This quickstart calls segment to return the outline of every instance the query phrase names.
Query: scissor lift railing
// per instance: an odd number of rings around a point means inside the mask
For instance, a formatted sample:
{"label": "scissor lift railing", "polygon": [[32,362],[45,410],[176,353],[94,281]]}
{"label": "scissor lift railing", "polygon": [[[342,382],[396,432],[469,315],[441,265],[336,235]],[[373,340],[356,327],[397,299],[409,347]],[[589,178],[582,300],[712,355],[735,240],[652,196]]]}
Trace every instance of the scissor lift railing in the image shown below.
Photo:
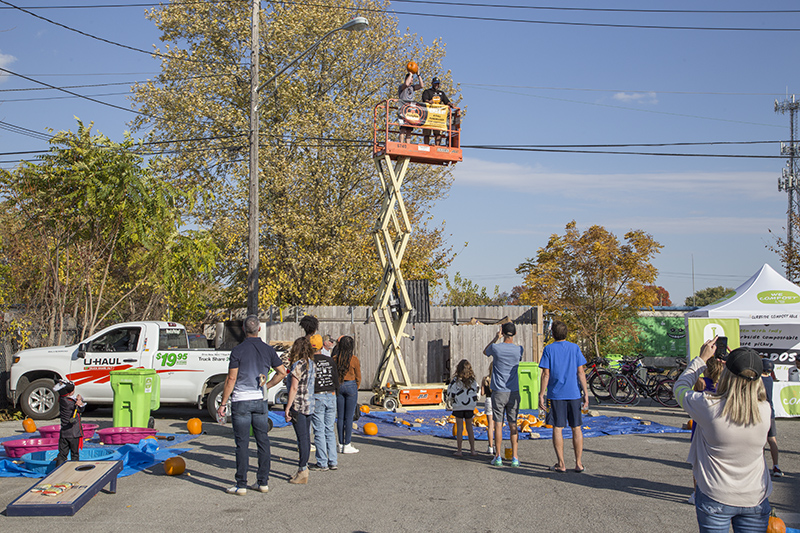
{"label": "scissor lift railing", "polygon": [[[462,161],[462,154],[460,144],[460,131],[461,113],[459,108],[441,105],[435,106],[417,103],[420,112],[418,116],[422,116],[429,107],[448,108],[445,128],[421,125],[422,120],[405,119],[401,124],[399,115],[400,103],[398,99],[390,99],[382,102],[374,107],[374,124],[373,157],[388,155],[393,160],[406,156],[413,162],[441,165],[447,165]],[[430,139],[434,138],[437,130],[446,143],[442,146],[423,143],[424,130],[429,130]],[[399,142],[400,127],[413,128],[407,135],[406,142]]]}
{"label": "scissor lift railing", "polygon": [[[383,275],[372,306],[372,313],[383,348],[382,358],[373,381],[374,402],[388,408],[409,404],[428,405],[442,402],[443,384],[412,385],[402,353],[400,343],[413,308],[401,271],[401,263],[413,229],[404,202],[401,189],[410,162],[439,165],[448,165],[462,160],[460,145],[460,111],[456,108],[448,108],[445,127],[433,128],[423,122],[417,125],[405,120],[401,123],[398,116],[398,100],[387,100],[376,106],[374,112],[374,133],[373,156],[383,192],[381,211],[373,231],[373,235],[383,271]],[[436,130],[445,141],[444,146],[415,143],[423,137],[422,128],[429,129],[430,138],[435,139]],[[416,129],[406,133],[407,142],[389,140],[400,136],[400,126]]]}

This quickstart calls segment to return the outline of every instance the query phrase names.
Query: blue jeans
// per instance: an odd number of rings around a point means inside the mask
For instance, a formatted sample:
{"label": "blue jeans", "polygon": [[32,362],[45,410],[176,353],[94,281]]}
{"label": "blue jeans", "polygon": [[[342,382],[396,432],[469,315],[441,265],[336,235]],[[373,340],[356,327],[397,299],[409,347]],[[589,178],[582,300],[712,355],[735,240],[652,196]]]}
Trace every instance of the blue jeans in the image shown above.
{"label": "blue jeans", "polygon": [[342,383],[337,395],[337,432],[340,444],[345,445],[351,443],[353,417],[355,412],[358,396],[358,390],[356,380],[350,380]]}
{"label": "blue jeans", "polygon": [[312,415],[308,415],[302,414],[293,409],[290,412],[292,416],[292,423],[295,431],[299,449],[299,454],[298,469],[302,471],[307,468],[310,452],[310,433],[311,419]]}
{"label": "blue jeans", "polygon": [[337,465],[337,442],[335,433],[336,405],[336,395],[331,393],[319,393],[314,395],[314,412],[312,416],[312,421],[314,432],[314,440],[316,448],[316,460],[317,466],[324,468],[330,465]]}
{"label": "blue jeans", "polygon": [[247,474],[249,467],[249,449],[250,429],[252,426],[257,446],[258,467],[256,480],[258,485],[267,485],[270,471],[270,442],[268,434],[269,415],[267,401],[261,400],[231,401],[231,415],[236,447],[236,473],[235,477],[238,488],[247,488]]}
{"label": "blue jeans", "polygon": [[732,525],[734,533],[764,533],[767,528],[771,507],[767,498],[762,503],[753,507],[736,507],[723,504],[712,499],[697,489],[695,498],[696,512],[700,533],[727,533]]}

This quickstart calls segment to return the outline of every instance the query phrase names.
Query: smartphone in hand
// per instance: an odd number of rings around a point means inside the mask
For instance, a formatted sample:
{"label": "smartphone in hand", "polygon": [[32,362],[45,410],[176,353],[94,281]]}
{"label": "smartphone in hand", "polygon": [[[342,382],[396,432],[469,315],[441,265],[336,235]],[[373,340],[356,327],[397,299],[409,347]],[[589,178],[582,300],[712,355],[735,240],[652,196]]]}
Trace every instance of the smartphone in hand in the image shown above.
{"label": "smartphone in hand", "polygon": [[728,355],[727,337],[721,336],[716,338],[716,348],[715,357],[723,361],[727,359]]}

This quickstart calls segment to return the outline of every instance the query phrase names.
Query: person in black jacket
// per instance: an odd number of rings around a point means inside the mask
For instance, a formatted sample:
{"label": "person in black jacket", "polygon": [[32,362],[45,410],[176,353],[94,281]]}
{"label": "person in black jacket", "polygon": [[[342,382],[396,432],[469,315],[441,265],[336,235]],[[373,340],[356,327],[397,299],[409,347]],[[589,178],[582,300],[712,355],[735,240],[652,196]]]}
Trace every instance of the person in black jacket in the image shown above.
{"label": "person in black jacket", "polygon": [[81,417],[86,405],[83,401],[81,395],[76,393],[74,383],[62,380],[52,389],[59,393],[59,403],[61,424],[56,463],[57,467],[66,462],[68,453],[73,461],[79,461],[79,451],[82,446],[82,440],[83,434],[82,430]]}

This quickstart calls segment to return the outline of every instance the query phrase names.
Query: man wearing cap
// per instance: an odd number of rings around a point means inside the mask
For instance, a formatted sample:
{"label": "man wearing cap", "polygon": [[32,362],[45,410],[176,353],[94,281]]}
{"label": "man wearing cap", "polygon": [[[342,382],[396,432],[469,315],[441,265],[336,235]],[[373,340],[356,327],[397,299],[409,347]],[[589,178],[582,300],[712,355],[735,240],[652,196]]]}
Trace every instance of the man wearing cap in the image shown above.
{"label": "man wearing cap", "polygon": [[588,395],[585,368],[586,360],[577,344],[566,341],[568,330],[564,322],[556,320],[552,324],[552,331],[555,342],[545,347],[539,366],[542,371],[539,398],[539,407],[543,406],[545,401],[545,390],[550,401],[553,417],[553,445],[558,461],[550,470],[561,473],[566,472],[563,445],[563,430],[567,425],[572,428],[573,447],[575,455],[575,472],[583,472],[582,455],[583,442],[581,409],[588,409]]}
{"label": "man wearing cap", "polygon": [[[431,87],[422,92],[422,102],[429,104],[442,104],[452,107],[451,103],[444,91],[440,90],[440,79],[437,77],[433,77]],[[431,129],[424,129],[423,134],[424,144],[429,144],[430,135]],[[435,145],[440,145],[441,134],[440,130],[434,130]]]}
{"label": "man wearing cap", "polygon": [[[260,322],[257,316],[249,315],[244,322],[245,340],[231,351],[229,362],[229,368],[218,413],[219,417],[225,417],[229,400],[231,404],[231,417],[236,447],[236,485],[227,489],[228,494],[245,495],[247,491],[247,474],[249,466],[249,435],[252,426],[257,446],[258,467],[256,481],[253,489],[264,493],[268,492],[268,482],[270,466],[270,443],[268,433],[269,415],[268,404],[263,386],[267,389],[278,384],[286,375],[285,367],[274,349],[259,338]],[[267,383],[266,377],[272,368],[276,372]]]}
{"label": "man wearing cap", "polygon": [[[492,412],[494,419],[496,444],[495,455],[491,464],[495,466],[502,466],[501,452],[502,448],[502,430],[505,416],[509,425],[512,454],[511,466],[520,466],[517,454],[518,437],[517,430],[517,417],[520,400],[518,376],[519,363],[522,358],[523,350],[521,346],[514,344],[516,329],[514,323],[505,323],[484,351],[485,355],[493,358],[492,375],[491,379],[492,387]],[[498,342],[502,338],[504,342]]]}

